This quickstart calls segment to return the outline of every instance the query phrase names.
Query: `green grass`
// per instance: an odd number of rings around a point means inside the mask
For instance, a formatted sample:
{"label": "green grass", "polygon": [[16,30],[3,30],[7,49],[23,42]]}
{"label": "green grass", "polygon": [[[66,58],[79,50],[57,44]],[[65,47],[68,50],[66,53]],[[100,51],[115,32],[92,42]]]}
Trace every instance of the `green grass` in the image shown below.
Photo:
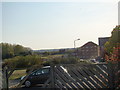
{"label": "green grass", "polygon": [[26,75],[26,69],[22,70],[15,70],[12,74],[9,79],[11,80],[18,79],[25,75]]}
{"label": "green grass", "polygon": [[58,55],[53,55],[43,56],[40,58],[48,60],[51,59],[58,57],[60,57],[64,54],[56,54]]}

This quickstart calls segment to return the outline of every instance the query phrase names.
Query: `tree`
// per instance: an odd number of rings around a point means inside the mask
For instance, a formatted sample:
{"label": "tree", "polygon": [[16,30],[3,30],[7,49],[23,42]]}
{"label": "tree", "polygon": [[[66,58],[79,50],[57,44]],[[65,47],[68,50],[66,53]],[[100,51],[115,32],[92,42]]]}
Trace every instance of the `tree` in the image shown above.
{"label": "tree", "polygon": [[24,56],[32,54],[31,53],[31,49],[29,48],[24,47],[20,45],[14,45],[7,43],[0,43],[0,47],[2,48],[2,57],[3,61],[5,59],[11,58],[17,56]]}
{"label": "tree", "polygon": [[2,47],[2,57],[3,59],[8,58],[10,58],[14,56],[14,50],[11,44],[6,43],[2,43],[0,44]]}
{"label": "tree", "polygon": [[113,48],[116,47],[117,47],[117,46],[120,42],[120,25],[119,25],[115,27],[111,33],[111,37],[109,39],[105,44],[104,47],[105,45],[105,49],[106,53],[110,54],[109,55],[113,53]]}

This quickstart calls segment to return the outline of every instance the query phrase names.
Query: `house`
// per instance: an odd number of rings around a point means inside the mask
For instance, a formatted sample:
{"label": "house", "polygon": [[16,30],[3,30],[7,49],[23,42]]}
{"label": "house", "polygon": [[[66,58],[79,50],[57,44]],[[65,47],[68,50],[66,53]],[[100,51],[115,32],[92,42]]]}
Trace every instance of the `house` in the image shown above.
{"label": "house", "polygon": [[99,49],[100,53],[100,57],[104,58],[105,51],[104,48],[105,43],[109,40],[110,37],[102,37],[98,38],[99,42],[99,46],[100,48]]}
{"label": "house", "polygon": [[99,56],[99,47],[96,43],[92,42],[88,42],[82,46],[79,48],[78,47],[77,54],[80,58],[81,59],[94,59]]}

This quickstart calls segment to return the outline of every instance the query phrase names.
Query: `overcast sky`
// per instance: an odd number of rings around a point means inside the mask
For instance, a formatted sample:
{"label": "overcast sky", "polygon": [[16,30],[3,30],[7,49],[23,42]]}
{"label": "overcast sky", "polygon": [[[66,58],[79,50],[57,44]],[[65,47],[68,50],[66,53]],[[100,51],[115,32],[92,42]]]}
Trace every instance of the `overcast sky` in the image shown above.
{"label": "overcast sky", "polygon": [[92,41],[98,44],[98,37],[108,37],[110,36],[113,29],[118,23],[118,5],[117,0],[106,0],[105,2],[101,0],[97,0],[98,2],[94,0],[92,0],[88,2],[88,0],[83,0],[85,1],[81,0],[81,2],[68,2],[71,0],[67,0],[67,2],[54,2],[54,0],[51,2],[46,2],[49,1],[44,2],[40,1],[42,2],[32,2],[28,1],[30,2],[5,2],[0,3],[0,7],[2,7],[2,38],[1,42],[5,42],[13,44],[18,44],[35,49],[47,49],[68,48],[73,48],[73,43],[76,39],[80,38],[80,41],[76,41],[76,46],[79,47],[89,41]]}

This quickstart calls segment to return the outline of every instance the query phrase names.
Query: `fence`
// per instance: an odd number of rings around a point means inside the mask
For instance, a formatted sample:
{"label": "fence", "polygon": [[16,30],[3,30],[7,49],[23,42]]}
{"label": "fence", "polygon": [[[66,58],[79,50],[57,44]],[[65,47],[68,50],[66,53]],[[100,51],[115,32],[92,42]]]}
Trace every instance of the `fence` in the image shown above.
{"label": "fence", "polygon": [[120,62],[115,62],[114,60],[114,63],[110,63],[108,64],[110,69],[109,68],[110,75],[109,76],[110,80],[110,84],[111,88],[120,89]]}
{"label": "fence", "polygon": [[[110,64],[63,64],[61,65],[51,65],[51,73],[50,78],[46,81],[42,87],[43,88],[58,88],[63,89],[63,88],[65,89],[70,88],[72,89],[77,88],[75,89],[84,88],[91,88],[89,89],[96,88],[113,88],[120,89],[120,70],[119,66],[120,64],[115,64],[111,66]],[[17,88],[20,87],[25,80],[27,78],[24,78],[22,82],[22,83],[19,84]],[[31,72],[30,70],[29,74]],[[29,76],[29,75],[30,74],[26,75]]]}
{"label": "fence", "polygon": [[96,64],[80,64],[76,65],[59,65],[53,66],[52,71],[53,69],[52,75],[50,76],[54,76],[51,79],[51,84],[52,82],[51,86],[55,88],[108,88],[109,86],[108,79],[109,81],[107,70],[107,64],[98,64],[100,65]]}
{"label": "fence", "polygon": [[9,88],[9,83],[8,85],[9,79],[9,78],[14,71],[14,69],[11,69],[7,67],[4,67],[2,71],[1,70],[2,74],[2,89],[8,90]]}
{"label": "fence", "polygon": [[[55,88],[67,88],[65,89],[70,88],[92,88],[90,89],[95,88],[111,88],[120,89],[120,71],[119,64],[114,64],[114,66],[112,66],[108,64],[80,64],[76,65],[76,64],[74,65],[57,65],[52,67],[52,69],[51,78],[45,83],[47,84],[44,84],[43,88],[45,87],[52,88],[50,87]],[[45,86],[47,85],[49,84],[49,86]],[[66,69],[66,70],[64,69],[65,67]]]}

